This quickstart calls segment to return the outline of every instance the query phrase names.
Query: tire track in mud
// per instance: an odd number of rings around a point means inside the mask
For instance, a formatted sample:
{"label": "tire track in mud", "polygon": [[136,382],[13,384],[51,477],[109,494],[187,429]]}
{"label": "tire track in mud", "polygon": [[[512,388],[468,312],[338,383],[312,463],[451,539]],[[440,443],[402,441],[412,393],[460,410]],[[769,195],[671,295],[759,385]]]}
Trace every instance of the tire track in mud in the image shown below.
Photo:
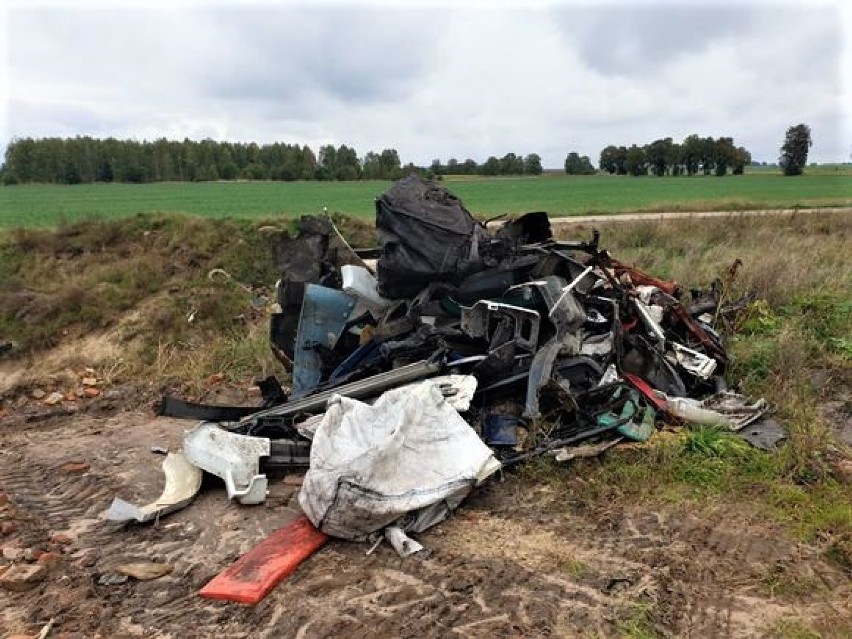
{"label": "tire track in mud", "polygon": [[379,557],[364,558],[362,549],[350,544],[336,544],[308,570],[301,572],[286,585],[275,592],[269,606],[282,607],[285,601],[300,601],[297,611],[290,610],[289,616],[272,614],[263,637],[292,636],[314,639],[326,637],[456,637],[463,638],[517,636],[550,636],[565,609],[560,602],[570,601],[573,608],[581,609],[590,599],[583,589],[567,581],[555,581],[526,568],[511,559],[484,560],[459,556],[439,551],[427,560],[414,557],[401,560],[385,548]]}
{"label": "tire track in mud", "polygon": [[34,529],[43,534],[66,533],[70,535],[83,534],[93,529],[100,521],[98,516],[108,505],[113,493],[110,482],[90,473],[68,473],[59,468],[45,466],[35,463],[21,455],[5,454],[0,472],[0,489],[6,492]]}
{"label": "tire track in mud", "polygon": [[[72,540],[63,570],[75,588],[85,587],[90,595],[84,605],[57,607],[52,601],[63,597],[51,580],[41,594],[25,603],[29,609],[49,609],[60,619],[85,632],[107,632],[114,636],[159,636],[170,633],[181,636],[246,636],[250,612],[242,606],[217,604],[197,597],[198,588],[253,543],[218,529],[216,523],[236,528],[242,517],[234,513],[234,506],[217,494],[206,495],[204,513],[194,518],[174,518],[156,525],[124,527],[108,523],[102,516],[114,495],[129,488],[91,471],[80,474],[70,474],[51,466],[34,463],[22,454],[5,454],[0,459],[0,489],[7,493],[21,520],[22,532],[18,542],[23,546],[43,546],[54,534],[67,534]],[[131,561],[158,561],[174,565],[173,574],[152,582],[130,582],[116,586],[97,585],[98,575],[111,572],[117,565]],[[82,556],[96,554],[95,564],[85,568],[78,563]],[[91,608],[110,610],[107,618],[91,618]],[[28,594],[11,598],[11,603],[22,602]],[[226,629],[229,625],[237,628],[230,635]],[[208,523],[206,529],[199,524],[198,518]]]}
{"label": "tire track in mud", "polygon": [[[799,544],[767,534],[767,527],[729,520],[724,513],[653,512],[639,508],[575,512],[556,504],[565,498],[514,479],[483,489],[468,501],[458,515],[420,539],[434,554],[400,559],[386,546],[365,558],[365,545],[332,542],[254,608],[198,598],[197,589],[283,521],[285,497],[270,499],[270,506],[242,507],[229,503],[220,489],[203,491],[192,506],[154,525],[115,527],[99,517],[114,495],[138,494],[137,476],[149,474],[147,445],[136,451],[106,438],[91,448],[95,469],[77,476],[57,469],[65,455],[80,452],[80,448],[46,454],[42,443],[22,440],[14,450],[0,451],[0,484],[25,517],[23,539],[39,541],[61,531],[73,538],[67,563],[73,586],[88,589],[85,597],[63,607],[56,603],[67,593],[51,581],[40,594],[9,597],[29,615],[57,616],[62,628],[106,636],[241,637],[456,637],[623,636],[620,624],[643,605],[651,611],[650,619],[663,635],[682,637],[757,637],[776,619],[798,612],[807,619],[836,613],[850,582]],[[826,588],[796,602],[774,600],[759,589],[768,569],[818,579]],[[167,562],[176,566],[172,575],[153,581],[99,587],[97,577],[121,563],[138,560]],[[78,560],[92,552],[97,560],[85,566]]]}

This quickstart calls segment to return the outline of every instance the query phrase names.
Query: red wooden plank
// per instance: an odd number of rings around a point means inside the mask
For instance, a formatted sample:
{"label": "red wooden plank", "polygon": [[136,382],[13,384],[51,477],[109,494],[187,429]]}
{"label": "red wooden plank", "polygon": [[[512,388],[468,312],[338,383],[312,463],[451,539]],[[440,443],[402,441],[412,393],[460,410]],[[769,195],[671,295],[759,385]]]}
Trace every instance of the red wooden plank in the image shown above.
{"label": "red wooden plank", "polygon": [[253,605],[258,603],[281,581],[292,573],[300,564],[325,544],[328,536],[315,528],[307,518],[303,515],[275,531],[206,584],[199,592],[202,597],[232,601]]}

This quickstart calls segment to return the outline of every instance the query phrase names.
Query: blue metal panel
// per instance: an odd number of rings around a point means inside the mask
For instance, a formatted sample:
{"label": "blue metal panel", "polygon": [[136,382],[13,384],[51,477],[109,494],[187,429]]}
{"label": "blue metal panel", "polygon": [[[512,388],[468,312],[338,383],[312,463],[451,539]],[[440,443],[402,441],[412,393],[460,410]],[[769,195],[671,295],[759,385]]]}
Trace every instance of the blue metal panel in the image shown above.
{"label": "blue metal panel", "polygon": [[354,297],[342,291],[313,284],[308,284],[305,291],[294,348],[294,362],[291,399],[295,399],[305,396],[314,389],[321,380],[322,362],[317,347],[333,349],[342,333],[356,302]]}

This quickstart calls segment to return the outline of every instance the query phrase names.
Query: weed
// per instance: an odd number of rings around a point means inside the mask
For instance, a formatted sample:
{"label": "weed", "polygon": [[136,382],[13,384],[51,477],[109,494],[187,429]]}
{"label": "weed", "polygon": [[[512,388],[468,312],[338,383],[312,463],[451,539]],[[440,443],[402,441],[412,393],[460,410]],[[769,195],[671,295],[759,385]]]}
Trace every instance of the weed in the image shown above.
{"label": "weed", "polygon": [[761,581],[768,597],[802,598],[829,589],[823,581],[813,576],[792,574],[782,566],[776,565],[768,570]]}
{"label": "weed", "polygon": [[769,635],[778,639],[822,639],[823,636],[805,625],[800,620],[786,619],[781,619],[769,630]]}
{"label": "weed", "polygon": [[722,428],[706,426],[697,426],[689,429],[685,434],[683,444],[683,450],[688,453],[704,457],[719,458],[731,456],[733,457],[741,455],[747,449],[747,444],[741,440],[736,438]]}
{"label": "weed", "polygon": [[652,620],[652,613],[653,609],[651,605],[646,603],[638,603],[625,608],[622,619],[617,622],[616,628],[621,635],[627,639],[657,639],[662,636],[656,627]]}

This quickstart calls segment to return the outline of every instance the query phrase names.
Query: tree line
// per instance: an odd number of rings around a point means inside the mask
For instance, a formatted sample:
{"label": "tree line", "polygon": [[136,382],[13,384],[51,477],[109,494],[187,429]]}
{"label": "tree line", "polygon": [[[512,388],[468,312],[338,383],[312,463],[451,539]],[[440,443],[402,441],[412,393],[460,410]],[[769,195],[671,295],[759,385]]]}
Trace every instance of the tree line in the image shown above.
{"label": "tree line", "polygon": [[[501,158],[490,156],[482,165],[471,159],[433,160],[429,167],[419,167],[411,163],[402,166],[397,149],[386,149],[359,157],[355,149],[346,145],[320,147],[317,153],[306,145],[279,143],[266,144],[162,139],[147,141],[100,139],[79,136],[72,138],[15,139],[7,146],[4,164],[0,168],[0,183],[11,184],[32,182],[66,184],[109,182],[207,181],[244,179],[257,180],[326,180],[395,179],[413,172],[430,177],[449,175],[540,175],[543,171],[540,155],[533,153],[525,155],[508,153]],[[735,144],[732,137],[702,137],[694,133],[677,144],[669,136],[642,146],[608,146],[600,152],[599,170],[610,174],[625,175],[711,175],[742,174],[752,158],[748,150]],[[788,129],[778,162],[786,175],[801,175],[812,142],[810,127],[802,123]],[[564,170],[569,175],[591,175],[597,172],[589,157],[571,151],[565,159]]]}
{"label": "tree line", "polygon": [[[742,174],[746,165],[751,163],[752,157],[748,150],[741,146],[736,146],[732,137],[704,137],[694,134],[686,137],[681,143],[675,143],[671,137],[656,140],[643,146],[634,144],[629,147],[610,145],[601,151],[599,165],[600,170],[610,174],[638,176],[652,174],[658,176],[670,175],[674,176],[698,174],[724,176],[730,171],[735,175]],[[570,173],[567,158],[565,171]]]}
{"label": "tree line", "polygon": [[430,173],[437,176],[446,175],[481,175],[488,176],[511,175],[540,175],[543,170],[540,156],[535,153],[524,155],[512,153],[508,153],[501,158],[490,156],[484,163],[478,164],[474,159],[467,159],[461,162],[454,158],[449,159],[445,165],[438,159],[433,160],[429,168]]}
{"label": "tree line", "polygon": [[362,159],[352,147],[325,145],[316,153],[306,145],[279,143],[266,144],[184,140],[174,141],[163,139],[143,141],[75,137],[71,138],[15,139],[7,147],[2,173],[5,184],[33,182],[67,184],[102,182],[121,182],[138,183],[168,181],[202,181],[243,179],[292,181],[307,180],[397,179],[407,170],[418,170],[412,166],[402,167],[398,152],[394,149],[385,149],[380,152],[369,151]]}
{"label": "tree line", "polygon": [[428,169],[410,163],[403,166],[396,149],[385,149],[379,152],[370,151],[361,158],[353,147],[327,145],[320,147],[317,153],[306,145],[279,143],[268,144],[219,142],[208,139],[175,141],[164,139],[144,141],[79,137],[71,138],[15,139],[7,147],[4,164],[0,169],[0,176],[5,184],[30,183],[72,184],[102,182],[140,183],[168,181],[263,180],[328,180],[395,179],[413,172],[431,177],[450,174],[511,175],[524,174],[537,175],[542,172],[541,159],[536,153],[524,157],[509,153],[501,159],[492,156],[482,165],[470,159],[460,162],[452,158],[445,165],[436,159]]}

